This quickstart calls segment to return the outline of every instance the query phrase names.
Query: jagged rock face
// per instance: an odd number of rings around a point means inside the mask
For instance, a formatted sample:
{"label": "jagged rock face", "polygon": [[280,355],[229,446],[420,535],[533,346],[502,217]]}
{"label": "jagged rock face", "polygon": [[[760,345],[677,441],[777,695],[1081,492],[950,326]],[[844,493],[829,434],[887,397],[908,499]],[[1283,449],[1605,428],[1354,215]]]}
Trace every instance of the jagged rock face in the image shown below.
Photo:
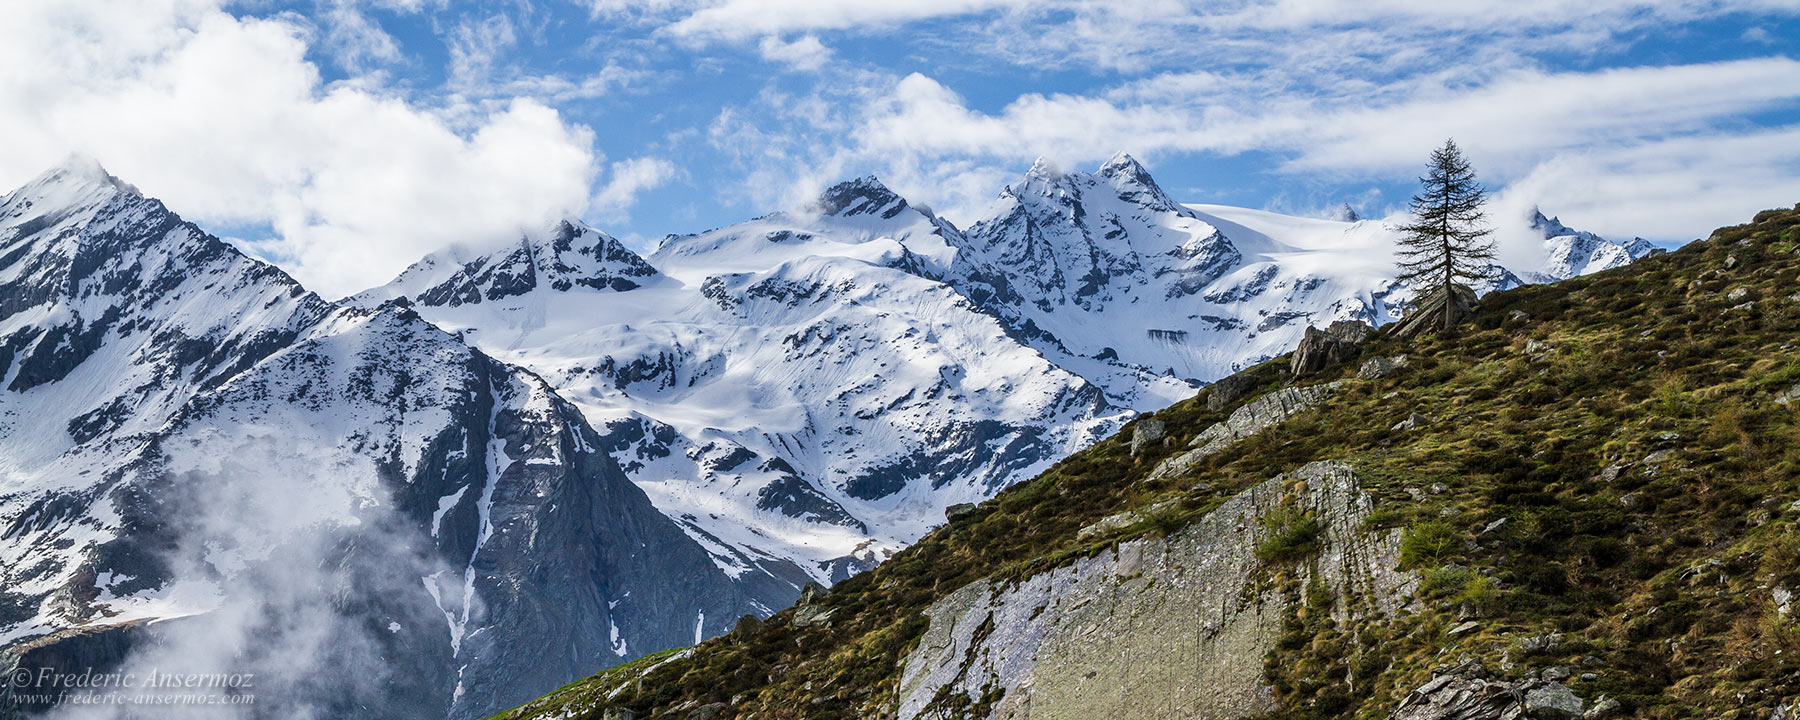
{"label": "jagged rock face", "polygon": [[[0,645],[127,664],[174,667],[230,660],[234,668],[279,667],[264,700],[329,716],[470,717],[500,709],[613,663],[722,632],[730,619],[789,601],[793,588],[733,580],[624,478],[581,413],[531,374],[489,359],[400,306],[348,309],[319,299],[270,266],[245,257],[95,168],[75,165],[54,171],[0,201],[0,275],[9,303],[0,325],[7,388],[0,392],[0,460],[10,483],[0,502]],[[139,632],[142,621],[190,617]]]}
{"label": "jagged rock face", "polygon": [[[595,290],[627,291],[660,280],[658,271],[613,237],[574,222],[562,221],[539,233],[528,234],[511,247],[465,259],[466,250],[451,250],[429,256],[404,272],[392,286],[408,287],[416,304],[455,307],[520,297],[541,287],[559,291],[580,287]],[[357,299],[361,305],[371,306],[396,296],[378,289]]]}
{"label": "jagged rock face", "polygon": [[1583,717],[1584,702],[1560,682],[1544,680],[1528,680],[1514,684],[1510,684],[1448,674],[1438,676],[1410,693],[1389,715],[1389,720],[1577,720]]}
{"label": "jagged rock face", "polygon": [[1353,358],[1360,353],[1356,346],[1373,331],[1372,327],[1362,323],[1338,321],[1325,330],[1308,327],[1300,343],[1293,352],[1289,371],[1294,377],[1315,373]]}
{"label": "jagged rock face", "polygon": [[1263,662],[1281,631],[1287,598],[1254,580],[1256,543],[1269,531],[1262,519],[1286,503],[1316,513],[1323,527],[1319,555],[1306,572],[1332,588],[1345,622],[1354,614],[1392,613],[1409,597],[1415,579],[1397,569],[1399,531],[1367,531],[1362,522],[1374,506],[1347,465],[1322,461],[1250,488],[1174,535],[1125,541],[1113,549],[1013,583],[976,582],[935,603],[928,612],[930,626],[902,670],[898,716],[905,720],[927,717],[959,695],[978,707],[988,698],[986,717],[1018,720],[1064,718],[1233,718],[1273,707],[1263,681]]}
{"label": "jagged rock face", "polygon": [[1542,233],[1548,261],[1532,280],[1539,282],[1572,278],[1622,266],[1640,258],[1659,252],[1658,248],[1642,238],[1620,243],[1609,241],[1592,233],[1569,228],[1556,218],[1547,217],[1534,208],[1529,222],[1531,229]]}

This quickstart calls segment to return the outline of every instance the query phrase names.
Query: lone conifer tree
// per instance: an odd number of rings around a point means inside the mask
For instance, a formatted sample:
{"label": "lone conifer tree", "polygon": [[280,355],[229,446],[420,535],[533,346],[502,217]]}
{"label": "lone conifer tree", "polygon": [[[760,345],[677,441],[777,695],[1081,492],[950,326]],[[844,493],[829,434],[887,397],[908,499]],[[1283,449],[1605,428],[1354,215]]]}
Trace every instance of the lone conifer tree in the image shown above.
{"label": "lone conifer tree", "polygon": [[[1420,294],[1414,311],[1425,317],[1441,312],[1443,329],[1448,330],[1460,319],[1473,295],[1459,283],[1486,279],[1495,248],[1487,236],[1493,231],[1483,225],[1484,188],[1477,182],[1471,166],[1452,139],[1431,153],[1429,171],[1420,181],[1424,189],[1412,198],[1410,208],[1414,221],[1397,228],[1402,234],[1398,256],[1401,280],[1413,285]],[[1415,326],[1414,331],[1424,330],[1422,326]]]}

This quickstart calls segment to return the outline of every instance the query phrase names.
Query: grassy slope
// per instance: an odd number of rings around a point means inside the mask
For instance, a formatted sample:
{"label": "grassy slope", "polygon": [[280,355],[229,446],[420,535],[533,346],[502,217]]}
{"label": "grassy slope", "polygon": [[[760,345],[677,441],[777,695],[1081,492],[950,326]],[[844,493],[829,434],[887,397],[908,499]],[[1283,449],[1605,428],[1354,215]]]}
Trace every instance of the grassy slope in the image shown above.
{"label": "grassy slope", "polygon": [[[1382,335],[1364,345],[1364,354],[1410,354],[1412,363],[1387,379],[1353,382],[1331,402],[1214,456],[1186,476],[1147,483],[1148,470],[1181,444],[1130,457],[1126,431],[983,504],[976,515],[937,530],[881,567],[839,584],[822,602],[837,609],[830,627],[794,628],[789,611],[703,644],[691,656],[640,661],[578,682],[501,717],[588,716],[607,704],[630,707],[641,717],[681,717],[703,703],[730,702],[729,718],[884,718],[891,710],[899,661],[926,626],[920,612],[936,599],[984,575],[1028,575],[1128,537],[1177,528],[1240,489],[1315,459],[1341,459],[1356,465],[1379,500],[1377,522],[1407,528],[1406,562],[1425,574],[1419,612],[1354,628],[1332,627],[1326,598],[1287,582],[1298,607],[1267,667],[1284,717],[1380,717],[1436,668],[1476,661],[1500,678],[1558,664],[1598,675],[1569,683],[1590,701],[1604,692],[1646,718],[1766,718],[1778,699],[1800,697],[1800,618],[1776,618],[1770,587],[1800,588],[1800,407],[1773,403],[1773,396],[1800,382],[1800,295],[1800,209],[1762,212],[1751,225],[1719,230],[1709,241],[1596,276],[1489,295],[1471,327],[1406,346]],[[1077,539],[1078,529],[1108,514],[1169,499],[1180,500],[1151,520],[1102,538]],[[1189,400],[1154,415],[1183,440],[1228,414]],[[1554,632],[1564,634],[1557,649],[1528,655],[1519,639]],[[1269,390],[1285,382],[1285,361],[1247,370]],[[1303,545],[1267,553],[1276,570],[1307,561]],[[1389,430],[1414,411],[1432,420],[1414,431]],[[1354,378],[1354,366],[1330,369],[1317,379]],[[1447,629],[1470,618],[1480,627],[1454,637]],[[1549,353],[1526,351],[1532,340],[1550,344]]]}

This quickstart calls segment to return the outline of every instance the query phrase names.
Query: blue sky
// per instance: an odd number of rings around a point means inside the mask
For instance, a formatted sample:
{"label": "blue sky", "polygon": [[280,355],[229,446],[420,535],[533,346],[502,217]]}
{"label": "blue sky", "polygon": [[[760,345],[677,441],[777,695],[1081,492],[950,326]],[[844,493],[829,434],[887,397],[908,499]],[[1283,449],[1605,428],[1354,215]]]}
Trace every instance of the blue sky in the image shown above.
{"label": "blue sky", "polygon": [[1578,228],[1672,243],[1800,196],[1800,0],[1734,2],[1277,0],[1099,2],[1094,0],[913,0],[908,3],[794,0],[515,0],[477,4],[440,1],[23,0],[0,35],[0,132],[17,140],[0,149],[0,184],[17,185],[69,152],[84,152],[189,217],[270,257],[328,295],[381,282],[421,254],[450,243],[494,244],[548,218],[572,214],[638,245],[798,205],[830,182],[869,173],[964,225],[1040,155],[1068,169],[1088,169],[1121,149],[1138,157],[1177,198],[1317,215],[1345,201],[1376,216],[1402,208],[1428,148],[1454,135],[1495,192],[1495,213],[1540,206]]}

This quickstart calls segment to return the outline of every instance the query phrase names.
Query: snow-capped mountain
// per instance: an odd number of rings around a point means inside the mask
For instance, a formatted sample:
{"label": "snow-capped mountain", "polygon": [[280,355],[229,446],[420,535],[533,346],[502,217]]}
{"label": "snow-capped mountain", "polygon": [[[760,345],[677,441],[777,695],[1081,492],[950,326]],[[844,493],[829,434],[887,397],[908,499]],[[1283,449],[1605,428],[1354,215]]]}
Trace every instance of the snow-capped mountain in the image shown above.
{"label": "snow-capped mountain", "polygon": [[[954,227],[901,199],[870,177],[831,187],[814,206],[696,235],[667,238],[646,264],[605,234],[567,222],[486,255],[446,252],[424,259],[389,285],[354,299],[365,305],[405,296],[421,314],[499,358],[530,367],[583,409],[628,475],[736,577],[758,574],[798,584],[810,578],[831,582],[886,555],[941,522],[946,505],[979,500],[1112,431],[1129,413],[1109,405],[1098,388],[1009,337],[1007,328],[937,277],[947,269],[960,239]],[[630,268],[631,288],[576,276],[513,293],[528,280],[468,284],[510,258],[547,257],[557,248],[616,261],[589,270],[613,278]]]}
{"label": "snow-capped mountain", "polygon": [[1533,208],[1530,228],[1542,234],[1547,257],[1545,265],[1530,277],[1537,282],[1549,282],[1588,274],[1622,266],[1655,251],[1655,246],[1640,237],[1624,243],[1609,241],[1589,232],[1575,230],[1566,226],[1557,218],[1544,216],[1540,210]]}
{"label": "snow-capped mountain", "polygon": [[[530,372],[491,359],[397,304],[358,308],[325,302],[272,266],[245,256],[89,163],[77,159],[0,198],[0,645],[103,665],[178,666],[185,672],[271,670],[258,692],[270,703],[311,706],[318,715],[470,717],[500,709],[609,664],[722,632],[742,613],[767,612],[792,600],[791,585],[729,578],[621,472],[581,413]],[[565,272],[593,280],[607,259],[575,257]],[[483,277],[498,286],[506,269]],[[623,288],[625,273],[603,284]]]}
{"label": "snow-capped mountain", "polygon": [[[1307,328],[1347,319],[1381,325],[1399,318],[1413,291],[1394,281],[1393,251],[1397,238],[1389,223],[1361,218],[1346,205],[1334,220],[1295,217],[1234,207],[1173,202],[1138,161],[1120,153],[1092,173],[1065,173],[1042,161],[1000,195],[990,216],[968,229],[946,279],[1047,357],[1104,388],[1112,402],[1142,411],[1160,408],[1198,386],[1294,348]],[[1655,249],[1641,239],[1623,245],[1547,222],[1543,265],[1515,270],[1497,266],[1491,289],[1594,272],[1648,254]]]}
{"label": "snow-capped mountain", "polygon": [[[389,284],[352,299],[365,307],[404,297],[425,317],[498,358],[530,368],[583,410],[627,475],[735,577],[834,581],[922,535],[951,504],[982,499],[1104,434],[1136,412],[1157,409],[1191,394],[1199,385],[1294,347],[1306,327],[1350,318],[1380,324],[1395,320],[1412,292],[1391,280],[1394,233],[1382,221],[1297,218],[1239,208],[1178,204],[1133,158],[1120,154],[1092,173],[1065,173],[1041,161],[997,199],[991,216],[965,233],[868,177],[838,184],[806,207],[699,234],[666,238],[646,260],[601,232],[571,222],[509,241],[493,252],[450,250],[425,258]],[[1589,254],[1645,252],[1581,234]],[[1560,271],[1555,248],[1546,248],[1546,266],[1529,270],[1534,278]],[[1522,282],[1501,268],[1498,287]],[[555,258],[606,258],[587,265]]]}

